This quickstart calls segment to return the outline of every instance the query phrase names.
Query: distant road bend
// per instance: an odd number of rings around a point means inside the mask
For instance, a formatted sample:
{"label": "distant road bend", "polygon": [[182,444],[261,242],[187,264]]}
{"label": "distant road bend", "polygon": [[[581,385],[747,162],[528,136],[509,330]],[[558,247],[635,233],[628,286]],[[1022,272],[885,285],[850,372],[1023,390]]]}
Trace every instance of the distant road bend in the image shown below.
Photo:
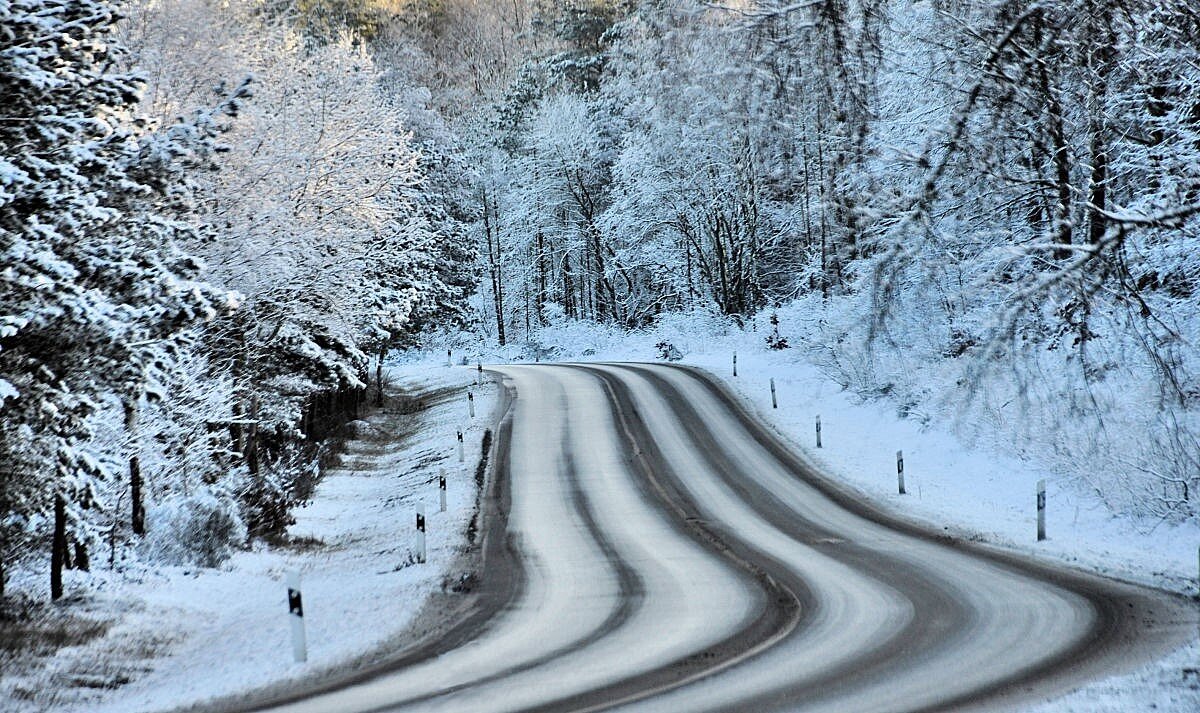
{"label": "distant road bend", "polygon": [[876,511],[846,495],[745,412],[736,399],[701,371],[664,365],[600,364],[496,366],[510,396],[495,448],[495,471],[487,487],[481,588],[464,616],[440,635],[365,673],[259,706],[256,711],[434,711],[499,713],[509,711],[857,711],[1010,710],[1069,689],[1094,677],[1135,667],[1196,635],[1195,604],[1167,595],[940,536]]}

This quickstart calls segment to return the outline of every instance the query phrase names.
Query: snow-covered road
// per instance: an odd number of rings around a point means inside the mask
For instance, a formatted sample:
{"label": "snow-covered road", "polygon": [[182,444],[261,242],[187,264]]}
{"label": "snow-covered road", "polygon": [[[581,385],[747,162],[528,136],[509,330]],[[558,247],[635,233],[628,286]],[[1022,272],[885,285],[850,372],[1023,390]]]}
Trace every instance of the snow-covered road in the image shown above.
{"label": "snow-covered road", "polygon": [[873,711],[1014,707],[1048,697],[1095,675],[1132,666],[1193,636],[1197,622],[1195,606],[1165,595],[930,534],[853,500],[765,430],[721,387],[698,371],[665,365],[496,366],[512,399],[498,438],[496,470],[489,492],[495,515],[486,519],[483,591],[472,625],[452,642],[431,642],[373,673],[269,708],[280,711],[485,711],[622,709],[660,711],[751,710]]}

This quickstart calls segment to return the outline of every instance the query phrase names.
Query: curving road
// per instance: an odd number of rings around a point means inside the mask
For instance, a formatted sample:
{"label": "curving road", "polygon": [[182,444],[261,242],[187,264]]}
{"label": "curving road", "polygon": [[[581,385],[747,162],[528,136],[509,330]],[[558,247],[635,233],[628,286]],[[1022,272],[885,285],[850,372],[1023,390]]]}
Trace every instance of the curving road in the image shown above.
{"label": "curving road", "polygon": [[485,496],[482,587],[460,619],[437,637],[370,671],[258,709],[276,711],[483,711],[888,711],[1018,708],[1099,675],[1132,667],[1195,635],[1196,608],[1181,599],[930,534],[858,502],[821,476],[746,413],[725,390],[701,372],[667,365],[612,365],[497,366],[510,397],[495,449],[496,468]]}

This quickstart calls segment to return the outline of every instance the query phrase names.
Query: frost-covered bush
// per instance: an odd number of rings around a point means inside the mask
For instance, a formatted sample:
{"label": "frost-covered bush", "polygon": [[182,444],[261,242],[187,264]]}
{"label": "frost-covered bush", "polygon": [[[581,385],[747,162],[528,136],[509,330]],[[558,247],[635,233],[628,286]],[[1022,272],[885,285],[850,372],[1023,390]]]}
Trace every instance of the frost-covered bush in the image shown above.
{"label": "frost-covered bush", "polygon": [[169,564],[216,567],[231,556],[234,550],[246,541],[247,529],[240,514],[238,503],[227,494],[205,490],[194,494],[174,497],[149,511],[149,535],[145,544],[150,557]]}
{"label": "frost-covered bush", "polygon": [[657,343],[655,347],[658,351],[658,358],[669,361],[680,361],[683,356],[679,349],[669,342],[664,340]]}
{"label": "frost-covered bush", "polygon": [[280,532],[295,521],[291,509],[305,504],[319,475],[319,456],[314,456],[309,449],[301,448],[258,473],[247,473],[238,487],[243,516],[250,534],[261,535]]}

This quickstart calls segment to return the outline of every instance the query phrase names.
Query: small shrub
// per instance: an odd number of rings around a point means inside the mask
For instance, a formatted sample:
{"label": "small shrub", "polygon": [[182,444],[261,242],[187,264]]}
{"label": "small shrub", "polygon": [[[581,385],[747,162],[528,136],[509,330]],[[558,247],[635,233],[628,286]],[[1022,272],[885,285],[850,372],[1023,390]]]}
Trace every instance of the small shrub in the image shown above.
{"label": "small shrub", "polygon": [[310,496],[319,477],[321,457],[334,452],[328,449],[313,455],[310,449],[299,448],[289,456],[255,474],[246,474],[238,490],[244,519],[251,535],[260,536],[281,532],[294,522],[293,509],[304,504]]}
{"label": "small shrub", "polygon": [[777,313],[772,313],[770,320],[772,327],[772,331],[766,338],[766,343],[769,349],[776,350],[781,350],[789,348],[788,340],[779,333],[779,319]]}
{"label": "small shrub", "polygon": [[203,491],[192,495],[176,497],[151,510],[149,514],[149,536],[146,543],[155,558],[170,564],[216,567],[231,556],[234,550],[245,542],[248,530],[240,515],[238,505],[232,497],[224,494]]}
{"label": "small shrub", "polygon": [[655,346],[658,351],[659,358],[665,360],[674,362],[679,361],[683,358],[682,352],[670,342],[664,341],[660,341]]}

